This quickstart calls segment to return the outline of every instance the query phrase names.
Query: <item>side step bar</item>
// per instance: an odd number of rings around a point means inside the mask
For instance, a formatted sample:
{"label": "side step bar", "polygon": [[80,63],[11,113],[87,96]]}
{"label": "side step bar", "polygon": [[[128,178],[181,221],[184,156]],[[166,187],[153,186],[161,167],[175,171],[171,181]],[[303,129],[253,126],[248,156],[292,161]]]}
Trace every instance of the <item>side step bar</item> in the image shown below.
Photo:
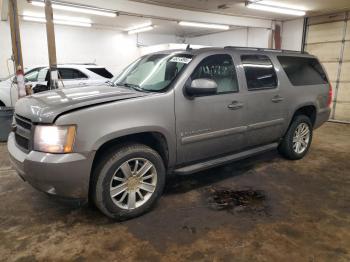
{"label": "side step bar", "polygon": [[263,152],[272,150],[277,148],[278,144],[279,143],[273,143],[271,144],[265,145],[263,146],[248,150],[238,153],[214,159],[199,163],[179,168],[174,170],[173,173],[180,175],[186,175],[190,174],[211,168],[225,164],[229,162],[235,161],[259,154]]}

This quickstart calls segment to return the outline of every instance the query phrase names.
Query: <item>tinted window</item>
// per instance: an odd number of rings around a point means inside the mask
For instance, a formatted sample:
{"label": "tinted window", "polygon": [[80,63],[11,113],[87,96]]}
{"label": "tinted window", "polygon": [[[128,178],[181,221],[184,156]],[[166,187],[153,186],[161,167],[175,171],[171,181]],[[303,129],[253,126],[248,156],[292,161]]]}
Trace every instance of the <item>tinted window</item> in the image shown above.
{"label": "tinted window", "polygon": [[105,78],[109,78],[109,79],[113,78],[113,76],[107,69],[103,68],[87,68],[87,69],[100,76]]}
{"label": "tinted window", "polygon": [[203,59],[200,63],[196,68],[191,76],[191,80],[203,78],[212,79],[217,83],[218,89],[217,93],[236,92],[238,91],[238,84],[237,77],[233,61],[230,55],[221,54],[223,55],[213,55]]}
{"label": "tinted window", "polygon": [[244,69],[246,77],[248,90],[253,90],[269,88],[273,88],[277,86],[277,77],[273,65],[271,61],[267,56],[259,55],[242,55],[241,59]]}
{"label": "tinted window", "polygon": [[82,79],[87,78],[87,76],[78,70],[69,68],[59,68],[58,70],[59,74],[59,78],[65,80]]}
{"label": "tinted window", "polygon": [[278,59],[287,75],[291,83],[296,86],[307,85],[327,84],[328,82],[326,75],[320,64],[317,59],[313,58],[284,56],[279,56]]}

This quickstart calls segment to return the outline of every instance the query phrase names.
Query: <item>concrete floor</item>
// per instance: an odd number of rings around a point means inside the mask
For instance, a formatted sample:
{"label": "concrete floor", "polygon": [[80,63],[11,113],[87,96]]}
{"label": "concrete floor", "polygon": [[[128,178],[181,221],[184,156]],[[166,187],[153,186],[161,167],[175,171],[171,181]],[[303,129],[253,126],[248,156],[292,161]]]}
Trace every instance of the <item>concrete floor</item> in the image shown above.
{"label": "concrete floor", "polygon": [[[54,200],[35,190],[29,185],[18,178],[8,162],[5,144],[0,145],[0,260],[7,261],[62,260],[87,261],[94,261],[102,259],[109,261],[186,261],[350,261],[350,125],[328,123],[315,132],[313,144],[308,155],[302,161],[287,161],[274,152],[208,171],[185,177],[175,177],[168,180],[166,192],[153,211],[139,218],[121,223],[114,222],[104,217],[94,208],[88,206],[80,207]],[[223,188],[227,190],[258,190],[263,197],[238,207],[216,205],[214,194]]]}

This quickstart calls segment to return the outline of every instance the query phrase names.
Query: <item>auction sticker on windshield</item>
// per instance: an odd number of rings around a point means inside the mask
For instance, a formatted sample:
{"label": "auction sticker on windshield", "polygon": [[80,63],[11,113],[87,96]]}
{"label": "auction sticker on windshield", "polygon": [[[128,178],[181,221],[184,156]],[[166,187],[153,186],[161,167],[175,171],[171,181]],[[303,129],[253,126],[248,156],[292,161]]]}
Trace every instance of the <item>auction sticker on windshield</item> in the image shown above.
{"label": "auction sticker on windshield", "polygon": [[169,61],[171,62],[182,63],[187,64],[192,60],[191,58],[183,57],[174,57]]}

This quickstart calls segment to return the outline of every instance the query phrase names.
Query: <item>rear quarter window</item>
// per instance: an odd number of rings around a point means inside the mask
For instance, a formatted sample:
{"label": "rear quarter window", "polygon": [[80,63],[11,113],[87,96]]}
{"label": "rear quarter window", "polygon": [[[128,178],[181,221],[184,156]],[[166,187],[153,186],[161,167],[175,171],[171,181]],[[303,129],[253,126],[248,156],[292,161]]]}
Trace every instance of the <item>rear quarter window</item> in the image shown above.
{"label": "rear quarter window", "polygon": [[318,60],[315,58],[302,57],[282,56],[277,56],[278,59],[282,67],[293,86],[313,85],[328,84],[328,80],[326,74]]}
{"label": "rear quarter window", "polygon": [[107,69],[103,68],[86,68],[90,71],[102,77],[110,79],[114,77],[113,76]]}

